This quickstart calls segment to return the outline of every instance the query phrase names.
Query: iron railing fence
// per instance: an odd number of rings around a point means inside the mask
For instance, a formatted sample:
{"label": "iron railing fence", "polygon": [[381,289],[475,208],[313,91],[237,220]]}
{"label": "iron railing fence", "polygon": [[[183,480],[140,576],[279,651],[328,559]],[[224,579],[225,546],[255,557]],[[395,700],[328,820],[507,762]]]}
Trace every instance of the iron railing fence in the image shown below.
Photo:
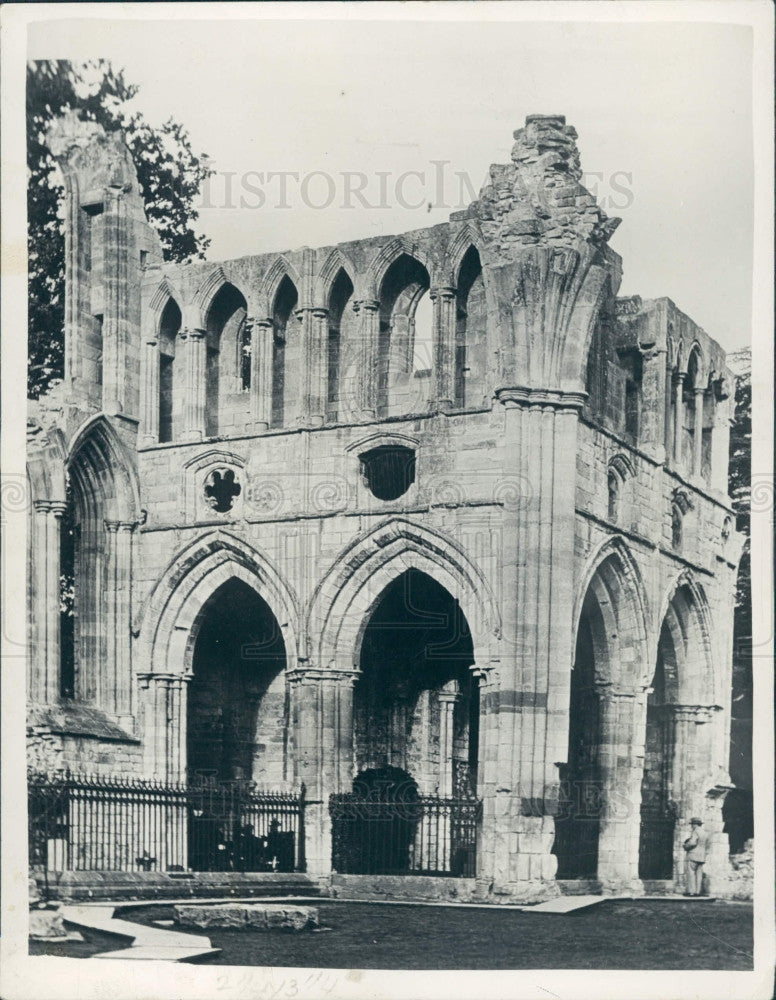
{"label": "iron railing fence", "polygon": [[435,796],[419,796],[408,801],[365,798],[357,793],[331,795],[329,806],[332,823],[332,865],[335,872],[353,874],[426,875],[472,877],[476,874],[476,851],[482,801],[475,798],[446,798]]}
{"label": "iron railing fence", "polygon": [[28,773],[29,864],[49,872],[64,871],[285,871],[304,870],[304,787],[297,792],[262,790],[247,781],[224,784],[208,781],[181,784],[63,772],[54,774]]}

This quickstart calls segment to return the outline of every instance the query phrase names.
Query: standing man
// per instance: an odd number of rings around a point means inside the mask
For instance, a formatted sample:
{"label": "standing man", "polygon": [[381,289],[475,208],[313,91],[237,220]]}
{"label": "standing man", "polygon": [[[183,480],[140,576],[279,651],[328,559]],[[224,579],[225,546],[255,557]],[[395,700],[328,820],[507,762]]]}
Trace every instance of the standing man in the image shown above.
{"label": "standing man", "polygon": [[684,842],[684,849],[686,853],[686,871],[687,891],[683,894],[687,896],[702,896],[702,888],[703,868],[706,858],[708,839],[702,829],[703,823],[699,817],[693,817],[690,822],[691,830],[690,835]]}

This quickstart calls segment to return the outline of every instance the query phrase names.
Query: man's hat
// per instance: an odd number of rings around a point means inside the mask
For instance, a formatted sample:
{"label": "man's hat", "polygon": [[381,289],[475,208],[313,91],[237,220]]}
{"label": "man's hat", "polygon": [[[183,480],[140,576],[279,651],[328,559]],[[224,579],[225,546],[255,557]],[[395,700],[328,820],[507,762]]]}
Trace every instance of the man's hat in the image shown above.
{"label": "man's hat", "polygon": [[690,821],[691,826],[692,825],[696,825],[701,826],[703,825],[703,821],[699,818],[697,817],[693,817]]}

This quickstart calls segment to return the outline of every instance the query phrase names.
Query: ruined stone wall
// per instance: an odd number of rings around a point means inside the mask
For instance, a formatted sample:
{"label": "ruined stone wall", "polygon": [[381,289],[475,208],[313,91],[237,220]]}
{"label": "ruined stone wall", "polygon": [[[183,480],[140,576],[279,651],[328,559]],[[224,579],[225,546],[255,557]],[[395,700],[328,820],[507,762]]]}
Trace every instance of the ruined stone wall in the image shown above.
{"label": "ruined stone wall", "polygon": [[[81,484],[81,515],[90,525],[84,625],[79,695],[142,742],[142,773],[171,781],[185,777],[187,698],[198,631],[217,588],[237,578],[261,595],[277,620],[286,652],[286,691],[273,687],[256,741],[273,749],[254,761],[254,778],[305,782],[310,798],[308,864],[321,873],[331,861],[327,795],[348,788],[353,776],[353,693],[363,629],[384,588],[404,569],[425,571],[459,601],[471,630],[481,707],[478,793],[484,801],[478,868],[485,893],[532,898],[551,890],[557,862],[552,852],[562,764],[568,756],[570,680],[577,623],[589,590],[610,618],[605,635],[602,764],[608,789],[637,804],[643,767],[646,696],[667,608],[691,624],[696,645],[676,719],[675,793],[683,811],[708,807],[717,853],[724,850],[716,807],[724,798],[733,581],[739,551],[726,493],[729,378],[720,348],[669,301],[617,300],[621,260],[606,244],[615,227],[582,186],[575,131],[559,116],[531,116],[517,133],[510,164],[494,166],[477,202],[445,224],[405,234],[210,263],[163,265],[142,215],[126,152],[96,133],[58,136],[55,151],[70,172],[68,239],[80,248],[69,264],[68,356],[81,358],[59,395],[36,406],[30,461],[35,502],[30,602],[36,653],[30,668],[33,701],[57,702],[58,571],[54,550],[67,473]],[[609,810],[603,817],[598,876],[611,889],[638,891],[638,819]],[[380,499],[366,482],[365,455],[387,447],[414,454],[415,480],[395,499]],[[101,322],[104,362],[99,393],[92,368],[95,331]],[[74,766],[88,761],[87,740],[55,751]],[[112,243],[92,218],[107,212],[115,222]]]}

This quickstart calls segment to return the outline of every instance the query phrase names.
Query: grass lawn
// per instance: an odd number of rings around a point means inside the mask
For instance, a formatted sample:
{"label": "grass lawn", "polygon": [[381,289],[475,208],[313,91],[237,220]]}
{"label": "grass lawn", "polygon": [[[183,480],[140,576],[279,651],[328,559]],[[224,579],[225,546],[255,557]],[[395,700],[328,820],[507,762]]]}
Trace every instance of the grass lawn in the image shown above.
{"label": "grass lawn", "polygon": [[[293,966],[326,968],[411,969],[603,969],[742,970],[752,969],[752,908],[750,904],[718,902],[606,901],[588,909],[561,916],[492,909],[334,903],[315,899],[321,924],[331,931],[292,933],[210,929],[203,931],[222,952],[207,964]],[[173,916],[171,906],[158,905],[122,911],[122,918],[144,923]]]}

